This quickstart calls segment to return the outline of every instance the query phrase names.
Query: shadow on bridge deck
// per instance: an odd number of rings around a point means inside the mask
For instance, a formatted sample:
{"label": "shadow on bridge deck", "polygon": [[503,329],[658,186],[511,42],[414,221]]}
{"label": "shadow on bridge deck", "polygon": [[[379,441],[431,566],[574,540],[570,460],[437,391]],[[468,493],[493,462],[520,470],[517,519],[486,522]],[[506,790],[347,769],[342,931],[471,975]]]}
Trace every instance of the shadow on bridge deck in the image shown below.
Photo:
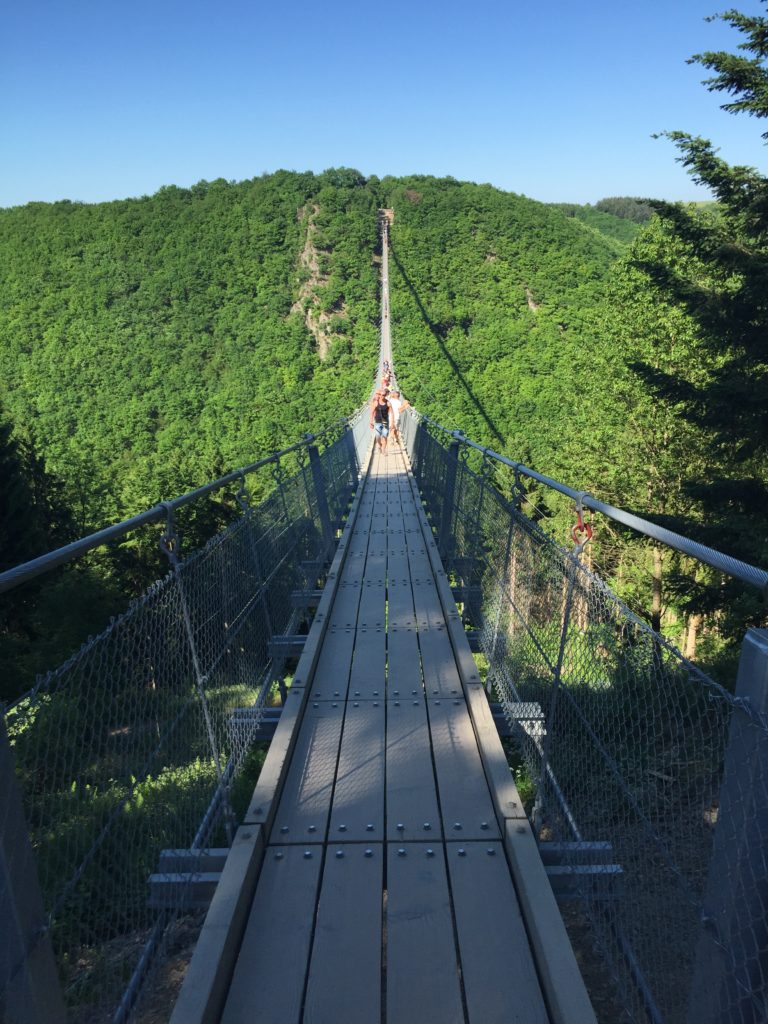
{"label": "shadow on bridge deck", "polygon": [[507,763],[464,631],[403,451],[373,456],[350,513],[284,710],[243,826],[239,829],[172,1018],[173,1024],[222,1020],[227,1024],[246,1021],[420,1024],[424,1022],[594,1022],[594,1016]]}

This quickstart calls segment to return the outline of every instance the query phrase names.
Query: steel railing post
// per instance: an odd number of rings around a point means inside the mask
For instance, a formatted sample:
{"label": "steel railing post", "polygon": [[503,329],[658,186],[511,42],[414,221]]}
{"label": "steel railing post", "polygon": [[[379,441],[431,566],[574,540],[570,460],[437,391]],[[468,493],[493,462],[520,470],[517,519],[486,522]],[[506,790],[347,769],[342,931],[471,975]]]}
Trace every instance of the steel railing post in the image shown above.
{"label": "steel railing post", "polygon": [[[490,651],[488,655],[489,668],[486,687],[489,697],[492,691],[493,681],[496,670],[496,661],[498,640],[504,603],[507,597],[508,585],[510,579],[509,564],[514,534],[515,516],[514,510],[511,505],[509,509],[510,519],[507,535],[505,551],[501,574],[498,581],[498,599]],[[510,604],[514,598],[510,594]]]}
{"label": "steel railing post", "polygon": [[192,619],[190,604],[183,576],[182,564],[179,557],[180,542],[176,532],[173,511],[169,506],[165,533],[160,543],[161,549],[169,560],[179,596],[185,633],[189,647],[198,695],[212,757],[224,806],[224,822],[228,845],[232,845],[235,828],[235,816],[231,805],[229,781],[222,766],[221,754],[216,737],[210,705],[206,692],[209,679],[202,667]]}
{"label": "steel railing post", "polygon": [[440,520],[440,530],[438,540],[439,549],[444,561],[448,558],[450,543],[458,464],[459,442],[454,440],[450,444],[447,451],[447,463],[445,485],[445,489],[442,499],[442,510]]}
{"label": "steel railing post", "polygon": [[311,470],[318,506],[318,510],[323,538],[323,559],[331,550],[334,543],[334,535],[324,483],[319,451],[315,445],[310,445],[308,449]]}
{"label": "steel railing post", "polygon": [[550,765],[554,726],[562,682],[563,666],[573,605],[574,593],[579,565],[576,554],[571,554],[568,561],[568,573],[557,660],[553,675],[552,692],[546,720],[541,752],[541,774],[532,817],[537,827],[542,824],[541,818],[545,802],[544,790],[550,775]]}
{"label": "steel railing post", "polygon": [[16,1024],[57,1024],[65,1021],[65,1007],[56,968],[32,845],[30,841],[19,784],[15,772],[15,759],[9,743],[4,720],[0,714],[0,792],[2,796],[2,817],[0,821],[0,916],[2,935],[0,942],[0,1017]]}
{"label": "steel railing post", "polygon": [[720,794],[719,808],[688,1007],[688,1024],[729,1024],[735,1022],[764,1020],[768,1001],[768,921],[764,912],[768,902],[768,876],[765,853],[768,842],[768,629],[749,629],[742,646]]}

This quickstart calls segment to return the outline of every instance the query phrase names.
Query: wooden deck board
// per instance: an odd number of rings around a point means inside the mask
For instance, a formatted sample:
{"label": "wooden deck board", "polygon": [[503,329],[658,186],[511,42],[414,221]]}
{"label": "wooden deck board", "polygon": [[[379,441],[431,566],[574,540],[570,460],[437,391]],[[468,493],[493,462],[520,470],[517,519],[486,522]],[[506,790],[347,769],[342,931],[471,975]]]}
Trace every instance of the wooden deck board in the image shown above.
{"label": "wooden deck board", "polygon": [[336,771],[344,710],[343,701],[311,701],[307,707],[275,818],[271,839],[284,843],[302,843],[322,841],[325,837]]}
{"label": "wooden deck board", "polygon": [[355,642],[354,627],[330,627],[326,635],[328,639],[321,652],[313,682],[311,693],[312,700],[344,699],[347,692]]}
{"label": "wooden deck board", "polygon": [[446,838],[464,842],[472,839],[499,838],[500,834],[477,746],[471,721],[464,700],[429,698],[427,702],[431,740]]}
{"label": "wooden deck board", "polygon": [[386,633],[384,625],[373,625],[358,628],[355,639],[355,649],[350,680],[349,695],[350,699],[364,699],[379,700],[385,698],[386,690]]}
{"label": "wooden deck board", "polygon": [[392,841],[421,840],[439,842],[443,834],[429,740],[429,729],[424,699],[419,697],[406,696],[399,700],[390,699],[387,703],[386,766],[387,838]]}
{"label": "wooden deck board", "polygon": [[385,748],[385,704],[383,700],[347,701],[330,821],[329,842],[350,841],[369,842],[374,839],[381,840],[384,832]]}
{"label": "wooden deck board", "polygon": [[447,858],[469,1024],[548,1024],[548,1018],[525,928],[501,842],[482,843],[471,842],[464,844],[447,844]]}
{"label": "wooden deck board", "polygon": [[424,676],[425,691],[431,697],[446,697],[457,698],[462,696],[462,686],[449,636],[445,628],[427,628],[420,630],[418,635]]}
{"label": "wooden deck board", "polygon": [[433,847],[426,843],[387,844],[387,895],[386,916],[387,938],[387,975],[386,979],[387,1019],[392,1024],[465,1024],[459,970],[454,939],[453,922],[442,843]]}
{"label": "wooden deck board", "polygon": [[221,1020],[223,1024],[250,1024],[257,1017],[260,1024],[299,1024],[302,1018],[301,1009],[323,851],[321,846],[287,846],[268,849]]}
{"label": "wooden deck board", "polygon": [[381,1024],[382,895],[383,881],[383,843],[374,843],[367,846],[359,844],[329,844],[326,856],[306,997],[304,1024]]}

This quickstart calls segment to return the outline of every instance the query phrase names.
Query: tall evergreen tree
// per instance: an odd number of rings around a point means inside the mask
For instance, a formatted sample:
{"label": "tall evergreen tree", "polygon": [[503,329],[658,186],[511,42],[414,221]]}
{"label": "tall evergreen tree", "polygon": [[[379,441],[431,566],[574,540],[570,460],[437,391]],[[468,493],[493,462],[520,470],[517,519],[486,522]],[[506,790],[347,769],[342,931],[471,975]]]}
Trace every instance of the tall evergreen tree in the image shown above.
{"label": "tall evergreen tree", "polygon": [[[768,490],[764,482],[768,459],[768,403],[765,396],[768,383],[768,179],[755,168],[727,164],[710,141],[678,131],[664,133],[678,146],[679,160],[697,183],[708,186],[718,203],[714,209],[659,202],[652,203],[667,228],[692,256],[690,260],[638,259],[637,266],[648,274],[652,288],[664,299],[678,303],[698,325],[705,375],[698,382],[646,362],[636,368],[660,400],[675,403],[698,429],[713,472],[709,480],[687,480],[690,490],[704,496],[711,515],[703,538],[751,562],[768,560],[768,537],[763,522]],[[738,47],[745,55],[719,51],[694,55],[690,60],[716,72],[704,83],[711,92],[726,92],[733,98],[722,107],[732,113],[746,112],[761,119],[768,116],[768,19],[731,10],[716,17],[742,32],[743,40]]]}
{"label": "tall evergreen tree", "polygon": [[45,533],[36,507],[35,490],[30,480],[29,467],[17,443],[12,436],[12,426],[0,420],[0,572],[43,552]]}

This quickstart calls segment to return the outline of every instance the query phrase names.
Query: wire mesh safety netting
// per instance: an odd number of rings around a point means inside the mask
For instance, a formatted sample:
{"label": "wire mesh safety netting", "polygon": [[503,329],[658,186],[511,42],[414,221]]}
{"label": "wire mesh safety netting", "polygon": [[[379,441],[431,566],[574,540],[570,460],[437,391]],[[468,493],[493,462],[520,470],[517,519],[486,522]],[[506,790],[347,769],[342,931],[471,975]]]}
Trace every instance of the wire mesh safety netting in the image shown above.
{"label": "wire mesh safety netting", "polygon": [[[11,1020],[60,1019],[88,1022],[126,1019],[135,1009],[154,961],[173,931],[183,925],[191,943],[202,920],[199,884],[211,867],[211,850],[227,847],[239,813],[237,789],[267,703],[283,680],[269,647],[273,635],[297,632],[302,611],[292,594],[317,587],[357,482],[362,453],[368,441],[358,418],[329,436],[322,454],[305,447],[294,459],[299,471],[284,476],[277,459],[273,493],[253,507],[243,486],[238,495],[243,514],[199,550],[180,558],[171,518],[163,541],[171,558],[171,571],[59,668],[54,669],[3,714],[8,743],[0,743],[3,802],[0,812],[0,1017]],[[43,907],[35,905],[33,875],[37,874]]]}
{"label": "wire mesh safety netting", "polygon": [[754,1024],[768,1020],[768,760],[768,643],[763,631],[749,631],[735,696],[706,675],[636,616],[573,554],[555,543],[493,486],[487,457],[470,468],[465,447],[411,413],[404,431],[413,469],[432,520],[447,571],[462,588],[465,621],[478,630],[481,651],[487,659],[489,688],[501,702],[518,750],[535,785],[534,826],[556,894],[588,922],[591,941],[614,982],[623,1020],[680,1024],[735,1022]]}

